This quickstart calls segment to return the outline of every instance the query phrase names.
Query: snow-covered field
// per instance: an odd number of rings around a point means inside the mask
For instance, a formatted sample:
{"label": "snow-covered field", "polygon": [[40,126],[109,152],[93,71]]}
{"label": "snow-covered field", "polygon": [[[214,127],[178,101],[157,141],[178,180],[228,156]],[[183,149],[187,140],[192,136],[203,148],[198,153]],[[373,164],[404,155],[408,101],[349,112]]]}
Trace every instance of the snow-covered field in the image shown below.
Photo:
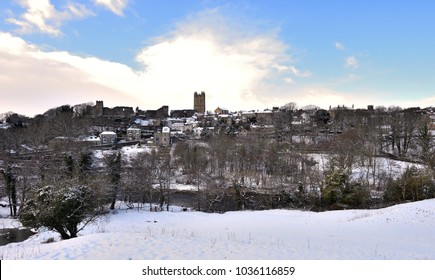
{"label": "snow-covered field", "polygon": [[[435,199],[399,205],[379,210],[352,210],[317,213],[289,210],[281,210],[228,212],[224,214],[210,214],[198,212],[184,212],[174,207],[172,212],[150,212],[134,210],[118,210],[103,217],[98,223],[88,226],[77,238],[61,241],[55,232],[43,231],[20,243],[13,243],[0,247],[0,259],[84,259],[105,260],[116,259],[120,260],[137,259],[171,260],[254,259],[351,259],[355,260],[364,259],[372,260],[381,259],[424,259],[435,260]],[[17,221],[2,218],[0,222],[0,227],[19,226]],[[53,236],[56,242],[43,243]]]}

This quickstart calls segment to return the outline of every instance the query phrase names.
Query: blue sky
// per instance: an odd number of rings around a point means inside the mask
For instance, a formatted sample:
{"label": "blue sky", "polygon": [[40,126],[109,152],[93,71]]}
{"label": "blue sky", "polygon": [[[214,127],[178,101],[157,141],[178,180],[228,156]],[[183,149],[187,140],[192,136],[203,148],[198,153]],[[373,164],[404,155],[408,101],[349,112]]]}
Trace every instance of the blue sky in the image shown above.
{"label": "blue sky", "polygon": [[394,105],[405,107],[416,106],[425,107],[435,105],[435,35],[435,1],[343,1],[339,0],[319,1],[265,0],[261,1],[187,0],[182,1],[114,0],[15,0],[0,2],[0,112],[13,111],[29,115],[33,115],[63,104],[76,104],[103,99],[108,107],[119,105],[153,109],[169,104],[171,110],[193,107],[193,91],[206,91],[208,111],[220,106],[233,110],[246,109],[263,109],[295,102],[300,107],[312,104],[325,108],[343,105],[363,108],[370,104],[387,106]]}

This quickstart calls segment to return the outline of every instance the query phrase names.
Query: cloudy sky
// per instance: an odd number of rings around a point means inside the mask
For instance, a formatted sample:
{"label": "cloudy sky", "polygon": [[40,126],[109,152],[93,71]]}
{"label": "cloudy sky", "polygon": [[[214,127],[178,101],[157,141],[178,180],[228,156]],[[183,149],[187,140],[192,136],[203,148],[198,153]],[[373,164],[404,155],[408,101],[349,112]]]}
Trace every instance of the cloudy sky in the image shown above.
{"label": "cloudy sky", "polygon": [[118,105],[154,109],[167,104],[171,110],[193,108],[193,92],[206,91],[208,111],[220,106],[232,110],[269,108],[295,101],[299,107],[312,104],[325,108],[343,105],[363,108],[370,104],[387,106],[396,105],[404,107],[417,106],[423,107],[435,105],[435,2],[422,0],[406,1],[386,1],[305,0],[159,0],[1,0],[0,5],[0,112],[14,111],[30,116],[64,104],[73,105],[102,99],[109,108]]}

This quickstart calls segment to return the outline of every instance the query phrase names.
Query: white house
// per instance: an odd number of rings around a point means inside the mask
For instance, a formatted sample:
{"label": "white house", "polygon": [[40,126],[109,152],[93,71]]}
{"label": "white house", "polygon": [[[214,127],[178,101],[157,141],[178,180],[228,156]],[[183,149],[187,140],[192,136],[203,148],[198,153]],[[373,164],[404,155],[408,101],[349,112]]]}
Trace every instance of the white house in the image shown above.
{"label": "white house", "polygon": [[115,132],[109,131],[105,131],[100,134],[101,144],[105,145],[108,144],[115,144],[116,142],[117,136]]}

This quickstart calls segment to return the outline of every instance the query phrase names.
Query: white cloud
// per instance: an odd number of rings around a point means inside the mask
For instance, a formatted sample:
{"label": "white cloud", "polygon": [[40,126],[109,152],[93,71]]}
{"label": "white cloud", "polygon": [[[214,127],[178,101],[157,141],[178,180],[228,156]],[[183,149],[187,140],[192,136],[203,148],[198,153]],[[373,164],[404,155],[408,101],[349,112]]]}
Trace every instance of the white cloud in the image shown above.
{"label": "white cloud", "polygon": [[[370,104],[389,106],[386,96],[392,97],[392,93],[378,92],[343,92],[326,85],[303,86],[295,82],[293,77],[284,76],[281,83],[275,84],[268,79],[279,73],[275,66],[288,74],[291,67],[280,63],[280,57],[285,55],[278,40],[268,37],[261,43],[259,38],[243,37],[244,47],[235,41],[227,41],[213,33],[185,33],[182,28],[170,36],[163,38],[141,50],[137,57],[144,65],[143,72],[137,72],[125,65],[92,57],[83,57],[64,52],[48,52],[19,38],[8,33],[0,33],[0,112],[13,111],[28,115],[33,115],[63,104],[76,104],[98,100],[104,100],[106,106],[138,106],[143,109],[156,109],[163,105],[169,105],[171,109],[193,108],[193,92],[205,90],[207,97],[207,110],[213,110],[219,106],[225,106],[232,110],[245,109],[262,109],[285,104],[292,101],[297,103],[299,107],[312,104],[326,109],[332,106],[342,105],[363,108]],[[423,100],[401,100],[398,105],[407,107],[433,103],[433,97]],[[269,48],[275,43],[275,48]]]}
{"label": "white cloud", "polygon": [[103,99],[107,106],[125,105],[147,109],[156,109],[163,105],[169,105],[171,110],[193,108],[193,91],[205,91],[207,96],[207,110],[213,110],[219,106],[225,106],[231,110],[248,109],[262,109],[285,104],[293,100],[300,105],[314,104],[324,106],[346,104],[346,100],[362,100],[362,104],[366,103],[358,94],[342,93],[321,86],[313,87],[302,87],[298,81],[310,75],[310,71],[303,71],[292,65],[292,57],[287,51],[287,47],[275,34],[264,31],[252,30],[247,27],[239,26],[215,11],[206,11],[178,24],[172,32],[150,41],[148,45],[138,52],[137,59],[143,68],[138,72],[123,64],[103,60],[93,57],[76,56],[66,52],[48,52],[17,37],[7,33],[0,33],[0,82],[2,86],[0,93],[0,112],[13,111],[30,115],[43,112],[50,108],[64,104],[75,104]]}
{"label": "white cloud", "polygon": [[66,52],[46,52],[35,46],[30,44],[19,38],[7,33],[0,33],[0,82],[2,86],[0,93],[0,112],[13,111],[28,115],[42,113],[47,109],[65,104],[76,104],[98,100],[104,100],[106,104],[114,106],[121,104],[132,106],[138,105],[139,101],[135,98],[134,93],[140,92],[139,86],[139,77],[128,67],[121,64],[100,60],[96,58],[85,58],[72,55]]}
{"label": "white cloud", "polygon": [[295,76],[304,78],[307,77],[311,76],[311,73],[310,72],[305,70],[306,71],[302,71],[293,66],[290,66],[289,68],[290,72],[294,74]]}
{"label": "white cloud", "polygon": [[291,77],[286,77],[285,76],[284,81],[289,84],[293,84],[294,82],[293,78]]}
{"label": "white cloud", "polygon": [[126,7],[129,1],[130,0],[94,0],[94,2],[97,6],[98,5],[102,6],[119,16],[123,16],[123,11]]}
{"label": "white cloud", "polygon": [[338,42],[335,43],[335,48],[338,50],[342,51],[346,50],[346,48],[342,43]]}
{"label": "white cloud", "polygon": [[345,66],[349,68],[358,68],[359,64],[359,63],[356,57],[354,56],[350,56],[346,58],[345,62]]}
{"label": "white cloud", "polygon": [[325,109],[327,109],[331,106],[334,107],[340,105],[344,105],[349,106],[348,101],[349,103],[349,95],[345,93],[339,92],[328,88],[322,87],[306,87],[301,90],[301,94],[298,102],[302,105],[315,105]]}
{"label": "white cloud", "polygon": [[19,0],[18,2],[26,11],[17,18],[13,17],[7,18],[6,21],[19,27],[19,31],[23,33],[42,32],[53,36],[57,36],[61,34],[60,28],[64,21],[83,18],[93,15],[91,11],[87,9],[84,5],[70,2],[62,11],[57,10],[54,5],[51,4],[50,0]]}
{"label": "white cloud", "polygon": [[[172,94],[173,98],[167,99],[174,104],[178,104],[178,107],[191,107],[191,93],[204,90],[207,95],[207,108],[211,110],[223,104],[233,104],[230,109],[238,109],[263,108],[270,102],[270,98],[260,90],[260,86],[277,75],[289,73],[296,74],[303,76],[308,74],[286,64],[291,60],[286,51],[286,45],[276,38],[275,34],[256,32],[244,29],[225,18],[217,10],[210,10],[196,15],[190,20],[179,24],[175,30],[169,34],[158,39],[148,46],[141,50],[137,57],[146,69],[144,73],[144,84],[155,92],[159,92],[163,95]],[[176,92],[185,94],[183,96],[177,96]]]}

